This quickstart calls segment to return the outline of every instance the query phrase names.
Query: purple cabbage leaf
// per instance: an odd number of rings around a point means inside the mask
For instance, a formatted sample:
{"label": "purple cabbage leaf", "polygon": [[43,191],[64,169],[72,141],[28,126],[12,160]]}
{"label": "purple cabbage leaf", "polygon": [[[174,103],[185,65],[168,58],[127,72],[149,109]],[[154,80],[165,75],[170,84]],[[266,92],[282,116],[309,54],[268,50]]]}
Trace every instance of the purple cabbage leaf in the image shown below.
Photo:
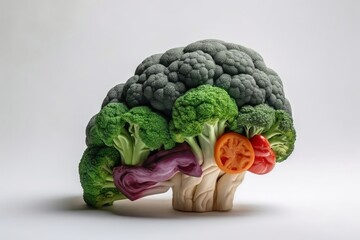
{"label": "purple cabbage leaf", "polygon": [[146,160],[142,166],[133,166],[121,165],[113,169],[113,175],[115,186],[129,199],[133,201],[146,196],[166,192],[174,184],[170,180],[176,173],[180,172],[187,175],[195,177],[200,177],[202,174],[202,169],[191,149],[187,143],[183,143],[169,150],[161,150],[152,155]]}

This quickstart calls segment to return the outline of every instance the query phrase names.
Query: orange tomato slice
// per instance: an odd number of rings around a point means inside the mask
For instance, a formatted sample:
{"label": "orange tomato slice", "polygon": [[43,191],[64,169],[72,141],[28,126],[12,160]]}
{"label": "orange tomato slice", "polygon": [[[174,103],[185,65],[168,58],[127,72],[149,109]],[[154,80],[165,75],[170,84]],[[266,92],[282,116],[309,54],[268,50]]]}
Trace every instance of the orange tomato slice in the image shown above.
{"label": "orange tomato slice", "polygon": [[223,134],[216,142],[215,147],[215,160],[219,168],[226,173],[234,174],[243,172],[250,168],[254,162],[255,156],[254,150],[250,141],[248,138],[240,134],[233,132]]}

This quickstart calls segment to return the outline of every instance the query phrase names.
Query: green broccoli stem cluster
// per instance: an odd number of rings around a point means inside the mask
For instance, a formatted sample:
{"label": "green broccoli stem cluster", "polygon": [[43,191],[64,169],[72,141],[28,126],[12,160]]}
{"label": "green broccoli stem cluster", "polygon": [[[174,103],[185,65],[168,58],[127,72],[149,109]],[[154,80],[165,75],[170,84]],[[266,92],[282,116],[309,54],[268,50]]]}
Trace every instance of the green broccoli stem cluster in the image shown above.
{"label": "green broccoli stem cluster", "polygon": [[244,127],[244,128],[246,136],[250,139],[251,138],[256,135],[261,134],[264,130],[265,128],[256,127],[252,126],[251,127],[247,126]]}
{"label": "green broccoli stem cluster", "polygon": [[171,187],[173,191],[173,208],[182,211],[206,212],[215,210],[226,211],[232,208],[235,191],[244,178],[245,173],[231,174],[223,172],[216,164],[214,153],[216,141],[226,130],[241,133],[250,138],[257,134],[262,134],[268,139],[277,157],[278,162],[285,160],[291,153],[294,147],[295,135],[291,115],[282,110],[276,110],[265,103],[254,106],[247,105],[239,108],[233,98],[222,88],[204,84],[189,90],[181,96],[177,98],[171,109],[171,116],[165,116],[148,106],[132,106],[129,110],[127,105],[121,102],[108,102],[92,121],[87,130],[87,138],[88,150],[84,155],[80,165],[80,174],[83,188],[85,201],[91,206],[100,207],[125,197],[116,188],[113,181],[112,170],[114,166],[142,166],[152,151],[173,149],[176,144],[185,142],[189,145],[201,168],[203,174],[199,177],[194,177],[181,173],[176,173],[168,180],[149,190],[146,194],[156,194],[164,191]]}
{"label": "green broccoli stem cluster", "polygon": [[185,138],[185,141],[190,145],[202,168],[203,172],[202,176],[200,178],[196,178],[184,175],[178,176],[178,179],[173,187],[173,207],[178,210],[185,211],[203,212],[216,210],[223,211],[231,210],[235,191],[237,186],[240,184],[245,174],[224,174],[218,167],[214,158],[214,146],[218,137],[224,133],[227,122],[226,120],[218,120],[212,124],[208,123],[204,124],[203,130],[198,136]]}
{"label": "green broccoli stem cluster", "polygon": [[291,115],[283,110],[277,110],[265,104],[258,104],[260,105],[253,106],[247,105],[239,109],[238,115],[232,123],[230,129],[233,131],[246,135],[250,140],[254,135],[261,134],[269,141],[270,145],[276,156],[276,162],[281,162],[287,159],[293,151],[296,135]]}
{"label": "green broccoli stem cluster", "polygon": [[123,162],[123,164],[128,165],[142,165],[149,155],[151,150],[139,137],[139,125],[130,124],[129,130],[121,129],[120,134],[113,138],[114,143],[114,147],[120,152]]}
{"label": "green broccoli stem cluster", "polygon": [[205,156],[203,155],[208,155],[213,156],[214,148],[214,144],[219,136],[223,134],[225,129],[226,124],[226,120],[218,120],[213,124],[208,123],[204,124],[203,131],[196,137],[189,137],[185,138],[185,141],[189,144],[193,151],[193,152],[199,161],[199,165],[200,164],[204,163],[203,162],[205,158],[210,156]]}
{"label": "green broccoli stem cluster", "polygon": [[[185,94],[177,99],[173,108],[171,133],[175,142],[180,142],[184,141],[188,143],[197,158],[203,173],[201,177],[197,178],[186,176],[179,176],[173,188],[173,207],[178,210],[185,211],[205,212],[219,209],[223,210],[225,209],[230,210],[232,205],[227,203],[232,202],[234,191],[219,191],[219,179],[226,179],[225,174],[220,170],[215,161],[214,154],[215,144],[218,138],[222,135],[229,124],[238,115],[238,110],[235,103],[225,90],[208,85],[203,85],[189,91]],[[231,189],[231,186],[226,186],[227,189]],[[223,195],[219,194],[227,193]]]}

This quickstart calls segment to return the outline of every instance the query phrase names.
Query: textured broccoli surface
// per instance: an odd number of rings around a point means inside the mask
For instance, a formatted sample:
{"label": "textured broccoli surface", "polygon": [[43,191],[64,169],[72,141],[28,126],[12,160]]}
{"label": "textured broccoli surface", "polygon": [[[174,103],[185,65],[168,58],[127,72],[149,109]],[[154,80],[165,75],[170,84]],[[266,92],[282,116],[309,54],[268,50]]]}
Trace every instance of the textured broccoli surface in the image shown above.
{"label": "textured broccoli surface", "polygon": [[141,165],[147,158],[151,151],[162,148],[167,149],[171,149],[175,144],[170,135],[168,125],[168,120],[158,113],[153,111],[149,106],[143,106],[133,107],[130,111],[124,103],[112,102],[102,108],[100,112],[91,119],[87,128],[87,136],[86,141],[89,146],[98,146],[105,145],[109,147],[113,147],[118,150],[121,156],[123,164],[130,165]]}
{"label": "textured broccoli surface", "polygon": [[275,120],[275,110],[271,107],[265,104],[262,104],[254,106],[246,105],[239,109],[239,113],[235,120],[232,124],[231,129],[239,133],[245,134],[248,138],[252,138],[255,135],[260,134],[270,129],[270,127],[274,124]]}
{"label": "textured broccoli surface", "polygon": [[172,114],[172,120],[170,129],[173,139],[177,142],[181,142],[186,141],[192,148],[195,155],[201,163],[203,156],[213,155],[214,144],[219,136],[224,133],[226,127],[229,122],[233,121],[238,112],[236,104],[226,91],[220,88],[209,85],[202,85],[188,91],[188,92],[176,100]]}
{"label": "textured broccoli surface", "polygon": [[289,103],[285,96],[282,83],[280,78],[276,72],[266,66],[262,57],[258,53],[251,49],[239,45],[218,40],[213,40],[209,39],[192,43],[185,47],[174,48],[169,50],[162,54],[158,54],[148,57],[136,68],[135,75],[130,78],[124,85],[118,85],[111,89],[103,102],[103,106],[113,101],[124,102],[130,108],[137,106],[146,105],[150,106],[168,116],[172,115],[172,108],[176,100],[190,89],[205,84],[217,86],[226,90],[231,97],[235,100],[238,108],[248,104],[253,106],[264,103],[276,109],[281,109],[291,114],[291,108]]}
{"label": "textured broccoli surface", "polygon": [[120,155],[116,149],[107,147],[90,147],[86,149],[84,153],[80,162],[79,167],[80,180],[83,190],[83,197],[86,203],[90,206],[98,208],[108,205],[112,205],[114,201],[123,199],[127,198],[115,187],[112,172],[114,167],[120,164]]}
{"label": "textured broccoli surface", "polygon": [[293,151],[296,138],[296,132],[293,125],[293,120],[290,114],[283,110],[277,110],[265,104],[253,106],[246,105],[239,109],[238,115],[231,124],[230,129],[233,131],[244,134],[249,138],[251,138],[255,135],[260,134],[264,136],[269,142],[272,149],[276,155],[276,161],[281,162],[287,159]]}
{"label": "textured broccoli surface", "polygon": [[107,105],[108,103],[119,102],[121,102],[120,103],[124,101],[123,96],[122,94],[123,90],[125,84],[122,83],[115,86],[108,91],[107,95],[103,101],[102,106],[103,107]]}
{"label": "textured broccoli surface", "polygon": [[281,110],[275,110],[275,120],[272,126],[266,131],[261,134],[267,138],[272,148],[276,155],[276,161],[281,162],[287,159],[293,151],[294,149],[296,137],[296,132],[293,124],[293,120],[291,116],[285,111]]}
{"label": "textured broccoli surface", "polygon": [[[102,103],[100,111],[91,118],[86,128],[86,143],[88,147],[84,153],[79,166],[81,184],[84,190],[84,199],[88,205],[96,207],[112,204],[113,201],[126,198],[114,185],[113,168],[118,169],[117,176],[122,185],[117,185],[124,192],[144,191],[141,196],[163,192],[171,187],[173,191],[173,207],[179,210],[200,212],[218,210],[223,211],[232,209],[235,190],[244,178],[244,173],[229,173],[220,169],[215,160],[215,145],[221,135],[228,131],[238,132],[250,139],[259,133],[268,140],[277,162],[285,161],[293,151],[296,135],[291,114],[291,104],[285,96],[282,81],[276,72],[266,66],[261,55],[249,48],[236,44],[211,39],[194,42],[184,47],[173,48],[163,53],[150,56],[140,63],[131,77],[124,83],[119,84],[110,89]],[[201,170],[201,175],[191,175],[172,169],[168,172],[163,168],[164,152],[170,153],[184,142],[191,148],[193,159]],[[156,157],[159,164],[154,173],[147,164],[147,160]],[[178,153],[173,160],[185,162],[184,154]],[[136,169],[141,169],[138,175],[131,173]],[[151,189],[145,188],[151,181]],[[138,178],[143,180],[139,186]]]}

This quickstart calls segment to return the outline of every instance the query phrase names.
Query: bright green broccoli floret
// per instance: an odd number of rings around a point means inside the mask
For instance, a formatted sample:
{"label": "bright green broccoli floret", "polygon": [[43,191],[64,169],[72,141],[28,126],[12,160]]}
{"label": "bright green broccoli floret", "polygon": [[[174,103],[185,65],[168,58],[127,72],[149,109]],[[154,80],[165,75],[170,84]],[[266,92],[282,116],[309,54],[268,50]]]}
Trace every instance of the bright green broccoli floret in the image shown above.
{"label": "bright green broccoli floret", "polygon": [[97,129],[100,139],[108,146],[116,148],[119,152],[121,156],[123,165],[141,165],[147,158],[151,151],[161,148],[162,146],[166,149],[172,148],[175,144],[170,135],[167,121],[164,117],[157,113],[152,111],[149,107],[145,106],[134,107],[130,110],[122,103],[110,103],[101,110],[97,116],[95,126]]}
{"label": "bright green broccoli floret", "polygon": [[[232,121],[238,112],[236,104],[226,91],[220,88],[209,85],[203,85],[192,89],[177,99],[173,107],[171,129],[173,139],[177,142],[181,142],[186,141],[191,146],[194,153],[198,159],[203,159],[203,153],[213,155],[213,147],[218,137],[224,133],[228,121]],[[200,147],[198,144],[197,139],[199,141]]]}
{"label": "bright green broccoli floret", "polygon": [[255,134],[260,134],[263,132],[268,130],[273,124],[275,120],[275,110],[271,107],[266,104],[262,104],[254,106],[247,105],[239,109],[239,113],[232,125],[231,129],[237,132],[245,134],[248,138],[252,138]]}
{"label": "bright green broccoli floret", "polygon": [[86,149],[83,155],[79,165],[80,182],[84,191],[83,196],[86,203],[90,206],[94,207],[99,208],[106,205],[111,205],[114,201],[123,199],[127,198],[123,194],[118,191],[114,184],[113,180],[112,169],[116,166],[120,164],[120,154],[116,149],[107,147],[90,147]]}
{"label": "bright green broccoli floret", "polygon": [[95,126],[97,129],[98,135],[103,142],[108,146],[114,146],[114,139],[118,138],[120,135],[127,134],[125,127],[125,122],[121,116],[126,113],[128,109],[125,104],[121,103],[110,103],[103,108],[98,114],[95,121]]}
{"label": "bright green broccoli floret", "polygon": [[291,116],[287,112],[283,110],[275,110],[275,120],[273,125],[266,131],[261,134],[266,137],[270,143],[272,150],[276,153],[276,162],[281,162],[287,159],[288,157],[293,151],[296,138],[296,133],[293,124],[293,120]]}
{"label": "bright green broccoli floret", "polygon": [[168,124],[167,120],[162,116],[157,113],[153,112],[149,107],[145,106],[133,107],[129,112],[122,115],[122,117],[129,127],[128,128],[129,133],[131,137],[133,148],[132,153],[132,160],[131,165],[135,165],[142,164],[144,160],[146,160],[151,151],[162,148],[166,149],[170,149],[174,147],[175,143],[170,136]]}

